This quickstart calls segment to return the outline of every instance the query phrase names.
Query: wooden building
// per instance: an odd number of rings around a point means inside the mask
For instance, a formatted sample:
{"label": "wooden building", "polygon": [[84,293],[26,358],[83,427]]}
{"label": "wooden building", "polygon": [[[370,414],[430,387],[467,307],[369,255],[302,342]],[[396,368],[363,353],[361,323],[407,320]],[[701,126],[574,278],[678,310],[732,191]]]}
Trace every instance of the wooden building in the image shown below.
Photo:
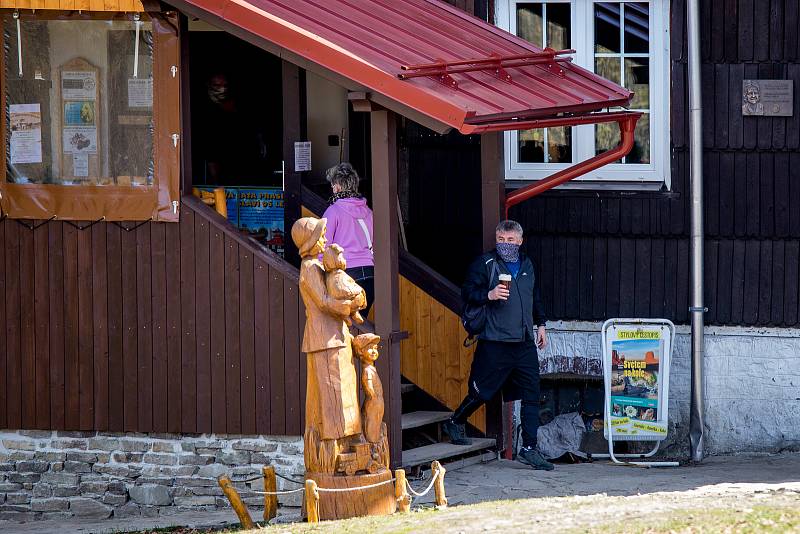
{"label": "wooden building", "polygon": [[[419,444],[403,435],[417,424],[401,416],[412,405],[439,414],[419,424],[435,425],[465,394],[472,350],[463,348],[458,287],[468,260],[491,245],[506,195],[614,147],[620,138],[613,128],[568,122],[583,114],[629,107],[640,115],[631,152],[618,162],[511,207],[508,215],[524,223],[528,253],[539,262],[553,346],[541,359],[543,372],[587,387],[597,374],[597,321],[616,316],[666,317],[682,325],[688,320],[688,139],[684,1],[594,2],[589,0],[471,1],[405,0],[405,11],[386,0],[363,0],[368,9],[297,2],[65,2],[0,1],[5,55],[0,60],[4,147],[0,169],[0,429],[4,442],[92,450],[107,438],[107,456],[128,440],[142,440],[145,455],[180,449],[202,457],[219,445],[213,464],[254,466],[265,459],[253,441],[272,444],[290,465],[299,452],[285,443],[303,429],[305,360],[299,351],[304,319],[291,243],[280,257],[192,194],[193,188],[268,186],[282,191],[284,230],[302,214],[325,210],[323,169],[345,157],[356,164],[375,213],[377,298],[373,328],[383,339],[379,369],[385,384],[394,464],[413,464],[427,453],[406,451]],[[710,441],[715,452],[779,447],[796,442],[797,410],[789,391],[795,374],[784,361],[796,357],[800,218],[792,202],[800,192],[793,182],[800,129],[797,116],[742,116],[743,80],[798,79],[797,2],[703,1],[706,265],[710,426],[747,425],[749,415],[731,416],[730,410],[768,405],[764,438],[754,428],[737,437],[724,430]],[[510,427],[496,401],[470,419],[474,430],[486,437],[475,449],[511,451]],[[440,59],[492,61],[494,51],[525,56],[529,63],[506,65],[511,81],[480,69],[457,73],[435,63]],[[688,401],[685,339],[681,340],[673,370],[674,436],[682,437]],[[311,171],[295,168],[295,143],[311,141]],[[741,352],[773,367],[755,376],[733,357]],[[214,106],[225,89],[237,98],[233,118]],[[242,139],[259,139],[236,163],[225,157]],[[546,47],[577,50],[569,64],[540,53]],[[738,397],[734,385],[747,375],[751,384]],[[147,461],[126,455],[122,462],[137,468]],[[746,326],[779,327],[758,334]],[[99,459],[89,469],[107,469]]]}

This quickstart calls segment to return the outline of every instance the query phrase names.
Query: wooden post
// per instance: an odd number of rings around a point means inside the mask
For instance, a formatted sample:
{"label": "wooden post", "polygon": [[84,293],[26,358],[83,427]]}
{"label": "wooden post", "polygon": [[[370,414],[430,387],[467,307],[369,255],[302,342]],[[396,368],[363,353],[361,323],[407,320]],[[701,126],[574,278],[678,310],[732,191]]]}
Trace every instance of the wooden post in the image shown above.
{"label": "wooden post", "polygon": [[444,480],[446,469],[437,461],[433,461],[431,465],[432,473],[438,473],[438,477],[434,483],[435,499],[436,505],[440,507],[446,507],[448,503],[445,492]]}
{"label": "wooden post", "polygon": [[406,513],[410,512],[410,507],[411,499],[406,487],[406,477],[405,470],[401,469],[397,469],[395,472],[395,494],[399,511]]}
{"label": "wooden post", "polygon": [[229,477],[225,475],[223,475],[218,478],[218,483],[231,504],[231,505],[238,517],[243,528],[246,529],[251,529],[255,528],[255,524],[236,490],[233,486]]}
{"label": "wooden post", "polygon": [[[284,191],[284,223],[285,235],[288,236],[293,223],[301,217],[302,173],[295,172],[294,161],[294,143],[305,140],[304,132],[305,114],[305,80],[304,71],[297,66],[284,60],[282,66],[283,129]],[[284,239],[285,259],[294,266],[299,265],[300,260],[296,246],[291,239]]]}
{"label": "wooden post", "polygon": [[190,61],[189,42],[188,17],[181,13],[179,17],[180,43],[180,55],[181,117],[181,194],[188,194],[192,189],[194,177],[192,163],[191,120],[191,85],[189,65]]}
{"label": "wooden post", "polygon": [[[484,252],[495,248],[495,230],[498,223],[505,218],[504,204],[505,198],[505,188],[503,158],[504,145],[502,132],[481,134],[481,173],[482,217],[482,243]],[[486,435],[496,440],[497,451],[502,451],[505,447],[505,438],[503,420],[503,405],[500,393],[486,403]]]}
{"label": "wooden post", "polygon": [[394,114],[386,110],[371,111],[372,187],[373,194],[375,261],[375,324],[377,333],[381,338],[381,357],[377,362],[378,371],[385,385],[384,399],[385,403],[384,419],[388,428],[388,437],[392,466],[397,467],[401,461],[402,446],[401,433],[400,362],[400,345],[396,333],[400,330],[399,301],[398,229],[397,206],[397,128]]}
{"label": "wooden post", "polygon": [[227,219],[228,215],[227,210],[227,201],[225,188],[219,187],[214,189],[214,206],[216,211],[221,215]]}
{"label": "wooden post", "polygon": [[319,511],[318,507],[319,499],[319,494],[315,480],[307,480],[305,486],[305,499],[307,518],[308,523],[319,523]]}
{"label": "wooden post", "polygon": [[268,492],[277,492],[277,485],[275,468],[271,466],[263,466],[264,488],[264,511],[263,516],[265,523],[277,516],[277,495],[272,494],[268,494]]}

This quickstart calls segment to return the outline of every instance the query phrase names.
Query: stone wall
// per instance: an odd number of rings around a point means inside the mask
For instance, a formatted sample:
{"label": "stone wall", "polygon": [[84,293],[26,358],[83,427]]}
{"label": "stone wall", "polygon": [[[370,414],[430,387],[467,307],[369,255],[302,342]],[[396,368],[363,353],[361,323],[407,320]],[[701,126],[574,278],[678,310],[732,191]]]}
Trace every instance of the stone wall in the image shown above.
{"label": "stone wall", "polygon": [[[774,452],[785,449],[800,449],[800,330],[775,328],[765,329],[734,327],[707,327],[705,331],[704,390],[707,434],[706,453],[721,454],[743,452]],[[550,324],[549,336],[550,346],[540,357],[541,372],[569,372],[588,375],[596,374],[595,368],[601,353],[600,323],[559,322]],[[672,357],[669,408],[669,435],[665,446],[680,449],[687,448],[690,396],[690,372],[691,344],[689,327],[679,325]]]}
{"label": "stone wall", "polygon": [[[230,507],[217,484],[217,476],[227,473],[234,481],[260,475],[262,465],[274,465],[279,474],[301,480],[303,475],[303,446],[301,437],[200,435],[191,437],[175,435],[0,430],[0,519],[23,520],[71,517],[102,518],[158,515],[190,510],[225,508]],[[264,489],[260,479],[249,484],[235,484],[251,511],[263,509],[263,497],[247,489]],[[280,499],[282,503],[300,506],[295,494]],[[278,489],[294,489],[298,486],[278,478]]]}

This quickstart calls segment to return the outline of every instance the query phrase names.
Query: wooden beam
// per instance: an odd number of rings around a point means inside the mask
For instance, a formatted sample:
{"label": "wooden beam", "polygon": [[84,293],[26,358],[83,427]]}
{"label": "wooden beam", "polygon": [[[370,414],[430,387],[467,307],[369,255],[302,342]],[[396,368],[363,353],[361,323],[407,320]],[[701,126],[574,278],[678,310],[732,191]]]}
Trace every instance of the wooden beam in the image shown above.
{"label": "wooden beam", "polygon": [[[301,217],[302,173],[295,171],[294,162],[294,143],[305,140],[305,73],[297,66],[283,59],[282,65],[283,125],[284,195],[284,224],[285,236],[288,236],[293,223]],[[299,266],[300,260],[296,246],[290,238],[285,237],[284,241],[285,259],[292,265]]]}
{"label": "wooden beam", "polygon": [[397,130],[394,113],[385,110],[371,112],[372,181],[374,220],[375,266],[375,322],[377,334],[381,337],[380,356],[376,363],[380,377],[385,385],[385,407],[384,420],[388,426],[392,468],[400,466],[402,455],[400,377],[400,340],[396,337],[400,327],[399,299],[398,220],[396,214],[397,190]]}
{"label": "wooden beam", "polygon": [[[505,188],[503,162],[503,134],[500,132],[481,134],[481,156],[482,236],[483,249],[488,251],[495,247],[495,229],[499,221],[505,218],[504,209]],[[486,404],[486,436],[496,439],[498,451],[504,450],[506,442],[503,425],[503,404],[499,393]]]}
{"label": "wooden beam", "polygon": [[189,42],[188,19],[184,14],[179,14],[180,45],[180,79],[181,101],[181,194],[191,194],[193,185],[192,151],[191,132],[191,110],[190,97],[191,93],[189,61],[190,57]]}

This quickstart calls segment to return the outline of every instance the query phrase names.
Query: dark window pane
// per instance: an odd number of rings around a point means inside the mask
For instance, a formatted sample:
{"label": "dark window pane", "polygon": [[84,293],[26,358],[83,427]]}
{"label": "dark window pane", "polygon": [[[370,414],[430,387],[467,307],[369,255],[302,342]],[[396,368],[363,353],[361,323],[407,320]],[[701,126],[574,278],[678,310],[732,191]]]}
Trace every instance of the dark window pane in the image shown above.
{"label": "dark window pane", "polygon": [[649,58],[625,58],[625,87],[635,93],[630,106],[632,109],[649,109]]}
{"label": "dark window pane", "polygon": [[559,127],[557,128],[550,128],[547,130],[548,138],[548,150],[549,162],[554,163],[567,163],[572,162],[571,139],[571,127]]}
{"label": "dark window pane", "polygon": [[543,12],[541,3],[517,4],[517,35],[529,41],[539,47],[543,47]]}
{"label": "dark window pane", "polygon": [[624,26],[625,30],[624,39],[624,49],[626,53],[648,53],[649,49],[649,6],[646,2],[624,3]]}
{"label": "dark window pane", "polygon": [[595,4],[595,53],[618,53],[621,51],[620,42],[620,3],[616,2],[600,2]]}
{"label": "dark window pane", "polygon": [[603,123],[595,126],[595,149],[596,155],[611,149],[619,144],[620,140],[619,126],[615,123]]}
{"label": "dark window pane", "polygon": [[571,41],[571,8],[570,4],[560,4],[547,4],[546,9],[547,28],[546,45],[556,50],[569,49]]}
{"label": "dark window pane", "polygon": [[541,163],[545,161],[544,142],[544,129],[538,129],[534,130],[519,131],[518,161],[522,163]]}

